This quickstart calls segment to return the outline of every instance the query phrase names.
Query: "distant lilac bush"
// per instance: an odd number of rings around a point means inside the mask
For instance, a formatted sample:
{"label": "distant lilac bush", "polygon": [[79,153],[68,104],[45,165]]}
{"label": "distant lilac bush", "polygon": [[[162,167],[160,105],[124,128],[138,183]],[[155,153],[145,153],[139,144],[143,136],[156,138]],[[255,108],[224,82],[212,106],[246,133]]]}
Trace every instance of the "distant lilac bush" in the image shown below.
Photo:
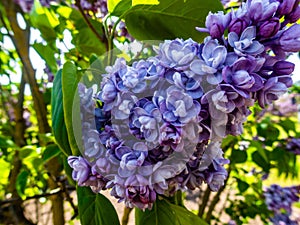
{"label": "distant lilac bush", "polygon": [[286,146],[286,149],[290,152],[296,155],[300,155],[300,138],[291,138],[293,139],[289,140]]}
{"label": "distant lilac bush", "polygon": [[291,74],[294,68],[293,64],[285,61],[287,53],[300,51],[300,24],[295,24],[286,28],[287,23],[294,23],[300,16],[299,1],[249,0],[241,5],[237,10],[233,10],[226,14],[222,12],[210,13],[207,17],[205,28],[196,28],[202,32],[208,32],[209,36],[201,44],[190,39],[186,40],[178,39],[165,41],[155,48],[156,55],[128,65],[124,59],[117,59],[114,65],[106,67],[107,73],[103,75],[100,93],[94,93],[92,88],[86,88],[83,84],[79,85],[83,141],[82,156],[70,156],[68,160],[73,170],[73,178],[82,186],[90,186],[96,193],[102,189],[111,188],[111,195],[124,202],[128,207],[151,208],[158,195],[172,196],[177,190],[194,189],[201,186],[203,182],[207,183],[211,190],[216,191],[223,185],[227,175],[224,165],[228,164],[229,160],[223,158],[223,152],[220,146],[222,139],[228,135],[240,135],[243,131],[243,124],[250,113],[249,107],[256,102],[263,108],[279,98],[292,84]]}
{"label": "distant lilac bush", "polygon": [[292,212],[292,204],[296,202],[299,202],[300,197],[300,186],[282,187],[278,185],[274,184],[264,190],[264,192],[265,202],[269,210],[270,210],[274,212],[274,217],[270,219],[274,224],[298,224],[297,221],[290,220],[290,216]]}

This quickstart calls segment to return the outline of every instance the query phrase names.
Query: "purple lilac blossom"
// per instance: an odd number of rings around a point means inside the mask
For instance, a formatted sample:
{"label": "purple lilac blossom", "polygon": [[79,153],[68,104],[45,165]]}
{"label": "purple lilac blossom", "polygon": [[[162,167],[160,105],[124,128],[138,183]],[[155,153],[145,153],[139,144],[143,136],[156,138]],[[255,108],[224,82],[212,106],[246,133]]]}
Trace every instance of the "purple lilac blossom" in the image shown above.
{"label": "purple lilac blossom", "polygon": [[282,209],[286,211],[286,213],[291,214],[292,210],[292,204],[295,202],[299,202],[300,190],[300,186],[282,187],[276,184],[274,184],[264,190],[265,202],[269,210],[273,211],[276,213],[280,213]]}
{"label": "purple lilac blossom", "polygon": [[271,216],[270,220],[273,224],[274,225],[297,225],[300,224],[296,221],[289,218],[291,217],[287,214],[283,213],[276,213],[272,218]]}
{"label": "purple lilac blossom", "polygon": [[[229,161],[223,157],[221,142],[227,134],[240,135],[243,131],[243,124],[250,113],[249,107],[256,102],[263,108],[277,100],[292,84],[291,74],[295,66],[284,59],[290,51],[300,51],[299,40],[299,25],[293,25],[287,28],[286,24],[291,21],[296,21],[299,16],[299,0],[248,0],[237,9],[225,14],[221,12],[208,14],[205,28],[196,29],[210,34],[201,44],[190,39],[186,40],[178,39],[165,41],[155,48],[156,55],[129,65],[124,59],[117,59],[114,65],[106,68],[107,73],[103,75],[100,92],[94,93],[91,88],[79,87],[82,127],[82,157],[69,156],[69,163],[75,172],[73,178],[82,185],[90,185],[95,192],[111,187],[111,194],[130,207],[151,208],[158,195],[172,196],[177,190],[194,189],[200,187],[202,183],[207,183],[211,190],[216,191],[224,184],[227,177],[225,166]],[[277,210],[281,207],[290,213],[290,204],[299,198],[295,188],[280,188],[274,186],[266,192],[266,200],[270,209]],[[276,193],[288,201],[278,200]]]}
{"label": "purple lilac blossom", "polygon": [[286,149],[290,152],[296,155],[300,155],[300,138],[291,138],[293,139],[289,140],[286,146]]}

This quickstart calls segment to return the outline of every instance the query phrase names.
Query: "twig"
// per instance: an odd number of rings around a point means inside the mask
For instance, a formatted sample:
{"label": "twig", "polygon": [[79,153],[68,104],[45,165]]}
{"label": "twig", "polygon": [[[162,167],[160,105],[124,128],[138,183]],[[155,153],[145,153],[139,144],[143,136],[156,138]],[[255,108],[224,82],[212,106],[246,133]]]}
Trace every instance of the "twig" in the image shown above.
{"label": "twig", "polygon": [[25,199],[19,198],[12,198],[0,201],[0,206],[2,206],[6,204],[9,204],[19,202],[24,202],[33,199],[38,199],[44,197],[48,197],[62,193],[67,190],[68,191],[72,191],[76,190],[75,187],[71,186],[70,187],[66,187],[66,190],[59,189],[51,191],[47,193],[39,194],[32,196],[26,197]]}
{"label": "twig", "polygon": [[228,175],[225,181],[224,180],[224,185],[219,189],[217,193],[214,197],[209,206],[206,216],[205,220],[207,221],[205,222],[209,222],[211,220],[212,214],[213,211],[217,203],[219,202],[221,193],[225,190],[226,186],[227,183],[230,176],[231,170],[229,167],[228,171]]}
{"label": "twig", "polygon": [[108,49],[108,41],[105,35],[101,36],[97,31],[93,25],[91,23],[84,12],[84,11],[81,6],[80,0],[76,0],[75,3],[75,4],[78,8],[86,23],[91,30],[96,36],[100,42],[102,42],[106,45],[106,49]]}
{"label": "twig", "polygon": [[[201,205],[199,205],[198,214],[198,215],[201,219],[204,213],[205,209],[205,208],[210,196],[211,192],[212,191],[208,188],[210,187],[207,187],[204,193],[201,203]],[[203,195],[201,194],[200,194],[201,196]]]}
{"label": "twig", "polygon": [[122,225],[127,225],[129,221],[129,216],[132,210],[133,209],[125,206],[124,209],[124,211],[122,219]]}

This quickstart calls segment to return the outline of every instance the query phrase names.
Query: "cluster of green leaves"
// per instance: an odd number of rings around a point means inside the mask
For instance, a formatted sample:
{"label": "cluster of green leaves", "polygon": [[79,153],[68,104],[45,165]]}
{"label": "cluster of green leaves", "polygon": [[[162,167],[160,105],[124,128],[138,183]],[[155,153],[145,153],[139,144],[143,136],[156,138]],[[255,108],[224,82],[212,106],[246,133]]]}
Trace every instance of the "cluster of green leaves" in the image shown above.
{"label": "cluster of green leaves", "polygon": [[272,211],[268,210],[264,199],[263,192],[265,187],[273,183],[278,183],[283,180],[289,179],[289,185],[296,184],[299,179],[299,167],[300,163],[296,155],[287,150],[286,146],[291,137],[300,137],[300,128],[296,113],[281,116],[275,115],[275,110],[267,110],[261,111],[257,105],[252,108],[253,113],[245,124],[243,136],[235,137],[230,136],[225,139],[222,146],[231,162],[229,168],[231,172],[228,182],[228,187],[233,195],[227,197],[228,205],[224,211],[238,224],[246,224],[252,219],[258,217],[263,223],[267,223],[269,218],[273,215]]}

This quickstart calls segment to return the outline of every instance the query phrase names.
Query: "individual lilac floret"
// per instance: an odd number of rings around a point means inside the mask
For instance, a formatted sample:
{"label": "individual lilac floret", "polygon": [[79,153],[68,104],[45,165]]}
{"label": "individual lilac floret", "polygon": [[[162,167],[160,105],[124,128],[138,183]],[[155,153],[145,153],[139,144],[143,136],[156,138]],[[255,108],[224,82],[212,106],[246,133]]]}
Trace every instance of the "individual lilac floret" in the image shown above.
{"label": "individual lilac floret", "polygon": [[296,0],[278,0],[276,1],[280,2],[276,15],[277,13],[277,16],[282,17],[282,16],[290,14],[293,10],[295,4],[299,5],[299,2]]}
{"label": "individual lilac floret", "polygon": [[154,104],[153,102],[145,98],[143,98],[137,102],[135,107],[132,109],[130,117],[130,124],[132,124],[132,127],[130,127],[131,132],[136,136],[138,136],[140,139],[143,138],[147,141],[154,144],[158,143],[159,137],[159,126],[162,119],[162,116],[159,110]]}
{"label": "individual lilac floret", "polygon": [[256,38],[256,27],[252,26],[251,27],[247,27],[242,33],[240,37],[234,32],[230,32],[228,35],[228,41],[231,47],[233,47],[236,54],[240,56],[252,55],[254,56],[259,54],[263,52],[264,50],[264,46],[257,41],[253,40]]}
{"label": "individual lilac floret", "polygon": [[277,17],[273,18],[272,18],[262,23],[258,28],[258,36],[262,38],[270,38],[277,34],[280,28],[280,22],[279,18],[275,18]]}
{"label": "individual lilac floret", "polygon": [[281,48],[282,49],[287,52],[298,52],[300,48],[300,24],[294,24],[294,25],[288,28],[288,29],[281,33],[280,37],[279,38],[279,44]]}
{"label": "individual lilac floret", "polygon": [[[171,84],[174,84],[179,88],[183,90],[194,99],[198,99],[203,95],[203,91],[201,85],[201,79],[202,78],[198,79],[195,77],[188,77],[191,75],[190,71],[185,72],[187,73],[168,70],[170,71],[166,72],[165,77]],[[192,72],[192,76],[194,75]]]}
{"label": "individual lilac floret", "polygon": [[205,24],[206,28],[196,28],[198,31],[203,32],[208,32],[212,38],[217,39],[221,38],[229,24],[231,18],[231,14],[230,13],[226,14],[223,12],[212,13],[210,12],[207,17],[206,20]]}
{"label": "individual lilac floret", "polygon": [[75,156],[71,156],[69,157],[68,158],[68,163],[73,170],[72,173],[72,178],[76,181],[77,181],[79,186],[84,186],[85,181],[87,180],[91,172],[91,169],[88,163],[85,158]]}
{"label": "individual lilac floret", "polygon": [[154,93],[154,101],[155,105],[159,108],[162,113],[163,119],[168,122],[176,126],[183,126],[196,117],[200,111],[201,107],[199,103],[195,101],[187,94],[183,92],[183,90],[175,86],[171,86],[165,90],[159,90]]}
{"label": "individual lilac floret", "polygon": [[223,69],[223,80],[228,84],[232,85],[233,88],[242,96],[246,98],[249,98],[251,92],[255,92],[263,88],[263,80],[259,75],[255,73],[256,67],[256,61],[246,58],[243,58],[243,57],[238,60],[231,66],[228,66]]}
{"label": "individual lilac floret", "polygon": [[300,138],[291,138],[293,139],[289,140],[286,146],[287,150],[292,153],[296,155],[300,155]]}
{"label": "individual lilac floret", "polygon": [[179,70],[183,70],[187,69],[192,61],[196,56],[199,48],[198,43],[195,42],[191,39],[185,40],[185,41],[181,39],[176,39],[174,40],[166,41],[159,45],[158,49],[156,49],[158,59],[159,59],[163,66],[170,68],[173,68]]}
{"label": "individual lilac floret", "polygon": [[217,84],[221,82],[222,80],[221,72],[219,71],[223,66],[226,59],[227,54],[227,50],[226,49],[223,45],[219,45],[217,40],[213,39],[207,38],[204,45],[202,49],[201,56],[202,59],[197,59],[192,62],[190,66],[190,68],[194,73],[202,76],[207,75],[207,79],[208,83],[213,84]]}
{"label": "individual lilac floret", "polygon": [[143,177],[139,175],[138,175],[125,178],[126,179],[116,176],[115,181],[108,184],[109,187],[112,186],[111,195],[115,196],[120,201],[125,201],[125,205],[128,207],[132,208],[133,207],[137,207],[141,209],[147,209],[145,208],[151,209],[154,202],[155,202],[156,198],[156,193],[150,185],[149,187],[149,182]]}
{"label": "individual lilac floret", "polygon": [[292,81],[290,76],[280,76],[278,77],[273,77],[269,79],[265,82],[264,87],[260,90],[258,92],[258,101],[259,105],[263,108],[267,105],[271,104],[272,102],[276,100],[288,90],[286,89],[292,85]]}
{"label": "individual lilac floret", "polygon": [[274,64],[273,68],[274,72],[274,74],[279,75],[288,75],[292,74],[293,70],[294,72],[295,64],[287,61],[278,61]]}
{"label": "individual lilac floret", "polygon": [[248,12],[250,19],[254,21],[255,22],[264,21],[269,19],[273,16],[275,15],[276,11],[280,4],[276,1],[262,0],[253,0],[251,1],[247,1],[247,6]]}
{"label": "individual lilac floret", "polygon": [[286,57],[287,52],[296,52],[300,51],[300,24],[295,24],[288,28],[289,29],[279,31],[275,37],[269,40],[265,41],[264,45],[270,47],[275,53],[278,57],[278,58],[285,59]]}
{"label": "individual lilac floret", "polygon": [[299,3],[298,6],[296,1],[294,8],[292,12],[285,16],[286,21],[289,23],[294,23],[298,21],[300,17],[300,7]]}
{"label": "individual lilac floret", "polygon": [[241,34],[249,25],[249,19],[245,18],[233,18],[230,23],[228,29],[229,32],[234,32],[238,35],[242,35]]}

